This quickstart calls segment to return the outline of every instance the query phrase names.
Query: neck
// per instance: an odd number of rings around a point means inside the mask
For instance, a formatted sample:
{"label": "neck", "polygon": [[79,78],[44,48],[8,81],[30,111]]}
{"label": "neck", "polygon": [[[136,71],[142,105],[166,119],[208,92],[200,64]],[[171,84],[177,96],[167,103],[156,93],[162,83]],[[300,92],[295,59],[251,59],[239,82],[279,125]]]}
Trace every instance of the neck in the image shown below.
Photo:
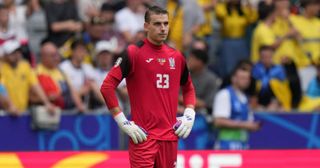
{"label": "neck", "polygon": [[55,67],[45,63],[42,63],[43,66],[47,69],[51,70],[55,69]]}
{"label": "neck", "polygon": [[74,67],[79,68],[81,67],[81,62],[77,60],[73,59],[71,59],[71,62]]}
{"label": "neck", "polygon": [[305,11],[303,15],[304,15],[305,18],[310,19],[314,17],[312,14],[309,13],[311,12]]}
{"label": "neck", "polygon": [[196,74],[201,74],[204,70],[206,68],[202,67],[198,67],[200,68],[196,68],[192,70],[192,73],[198,75]]}
{"label": "neck", "polygon": [[112,69],[108,66],[99,66],[100,69],[104,71],[109,71],[107,70]]}
{"label": "neck", "polygon": [[129,5],[128,8],[130,9],[135,13],[139,12],[138,11],[138,6],[133,5]]}
{"label": "neck", "polygon": [[19,62],[11,62],[6,60],[7,64],[14,69],[17,67],[18,63]]}
{"label": "neck", "polygon": [[0,29],[6,31],[7,31],[8,25],[8,23],[0,23]]}
{"label": "neck", "polygon": [[273,19],[269,17],[270,18],[267,18],[264,22],[268,27],[272,27],[271,26],[273,23]]}
{"label": "neck", "polygon": [[147,38],[150,43],[157,46],[161,46],[163,43],[163,41],[159,42],[153,40],[149,37]]}
{"label": "neck", "polygon": [[231,85],[234,90],[237,91],[241,92],[241,90],[237,85],[233,84]]}

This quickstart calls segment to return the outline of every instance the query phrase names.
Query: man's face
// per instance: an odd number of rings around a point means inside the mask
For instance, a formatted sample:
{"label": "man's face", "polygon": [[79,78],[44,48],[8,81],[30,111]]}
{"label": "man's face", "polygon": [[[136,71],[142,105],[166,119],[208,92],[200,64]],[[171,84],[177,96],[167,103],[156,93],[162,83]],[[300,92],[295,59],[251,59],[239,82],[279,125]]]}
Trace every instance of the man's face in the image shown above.
{"label": "man's face", "polygon": [[197,70],[201,68],[202,66],[203,68],[203,64],[202,61],[196,58],[195,56],[191,55],[190,55],[187,60],[187,64],[190,71],[192,72]]}
{"label": "man's face", "polygon": [[41,53],[42,61],[43,65],[49,68],[56,68],[60,62],[61,58],[59,54],[56,46],[52,43],[46,43],[41,49]]}
{"label": "man's face", "polygon": [[113,55],[112,53],[107,51],[104,51],[100,53],[97,56],[97,62],[98,66],[100,66],[102,68],[107,68],[112,67],[113,61]]}
{"label": "man's face", "polygon": [[106,25],[104,24],[98,24],[96,25],[91,25],[89,29],[89,31],[91,38],[96,40],[100,40],[105,32],[106,29]]}
{"label": "man's face", "polygon": [[80,45],[76,47],[75,48],[72,53],[72,59],[74,59],[80,62],[82,62],[84,59],[87,54],[88,56],[88,52],[86,47],[81,45]]}
{"label": "man's face", "polygon": [[17,50],[13,52],[14,53],[8,54],[6,56],[6,58],[9,64],[15,67],[17,65],[20,60],[22,56],[22,54],[20,50]]}
{"label": "man's face", "polygon": [[149,22],[145,22],[144,26],[144,30],[147,32],[147,36],[150,40],[160,44],[161,43],[167,39],[169,28],[168,15],[166,14],[151,14],[150,16],[150,20]]}
{"label": "man's face", "polygon": [[274,1],[275,3],[275,7],[278,9],[289,9],[290,5],[290,4],[289,0],[278,0]]}
{"label": "man's face", "polygon": [[238,70],[233,77],[233,85],[237,86],[240,90],[244,90],[248,88],[250,84],[251,80],[251,75],[249,71],[243,70]]}
{"label": "man's face", "polygon": [[260,53],[260,60],[263,65],[267,67],[270,67],[272,64],[272,58],[274,53],[273,50],[269,49],[265,49],[267,50],[262,50]]}

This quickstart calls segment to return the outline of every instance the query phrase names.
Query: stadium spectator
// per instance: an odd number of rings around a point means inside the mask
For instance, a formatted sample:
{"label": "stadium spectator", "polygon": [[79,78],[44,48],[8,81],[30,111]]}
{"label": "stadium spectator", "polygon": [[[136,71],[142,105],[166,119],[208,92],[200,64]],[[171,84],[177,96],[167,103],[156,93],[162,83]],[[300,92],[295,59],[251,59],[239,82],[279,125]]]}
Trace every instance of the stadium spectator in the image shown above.
{"label": "stadium spectator", "polygon": [[258,98],[258,103],[264,107],[265,107],[267,111],[283,111],[283,110],[287,111],[291,110],[291,93],[289,87],[286,82],[286,75],[284,67],[281,65],[276,65],[272,63],[272,58],[274,54],[274,50],[272,46],[262,46],[259,51],[260,55],[260,59],[254,66],[252,70],[252,75],[256,80],[258,84],[258,91],[259,89]]}
{"label": "stadium spectator", "polygon": [[169,18],[169,22],[171,29],[169,33],[168,39],[171,44],[175,48],[181,51],[183,51],[186,49],[190,48],[190,44],[191,44],[194,36],[195,36],[199,29],[200,25],[204,23],[204,16],[202,8],[194,1],[186,0],[168,0],[167,4],[166,4],[168,12],[170,13]]}
{"label": "stadium spectator", "polygon": [[231,77],[231,84],[225,88],[219,91],[216,96],[214,101],[214,105],[213,114],[214,124],[218,129],[218,134],[215,146],[215,148],[220,149],[248,149],[248,131],[255,131],[259,130],[261,126],[260,122],[253,121],[253,117],[250,112],[249,103],[247,98],[244,92],[244,90],[248,88],[250,84],[250,79],[251,73],[247,66],[242,66],[241,64],[233,70]]}
{"label": "stadium spectator", "polygon": [[26,16],[27,11],[27,7],[24,5],[16,5],[15,0],[3,0],[3,5],[8,9],[9,13],[9,24],[12,28],[16,29],[16,38],[18,41],[27,40],[28,38],[27,29],[26,31],[26,26],[27,14]]}
{"label": "stadium spectator", "polygon": [[[251,77],[250,82],[250,84],[248,88],[244,90],[245,93],[248,97],[250,106],[254,109],[256,109],[258,106],[257,98],[256,87],[256,81],[251,74],[250,77]],[[249,70],[251,72],[253,67],[252,63],[248,60],[241,60],[237,63],[236,67],[244,67]],[[220,89],[222,89],[228,87],[230,84],[231,86],[231,74],[230,74],[223,78],[222,83]]]}
{"label": "stadium spectator", "polygon": [[117,49],[115,51],[114,50],[115,54],[120,54],[124,49],[127,44],[126,45],[126,41],[123,35],[117,29],[115,23],[115,9],[114,11],[115,6],[107,3],[104,3],[101,8],[101,11],[100,16],[106,23],[106,31],[103,37],[103,40],[105,40],[109,41],[114,39],[115,37],[117,45]]}
{"label": "stadium spectator", "polygon": [[85,22],[89,22],[92,17],[94,17],[99,16],[100,10],[101,7],[103,3],[110,3],[109,0],[78,0],[77,3],[78,6],[77,7],[79,12],[79,16],[82,21]]}
{"label": "stadium spectator", "polygon": [[[29,39],[29,45],[31,50],[36,56],[39,56],[40,52],[40,44],[43,39],[47,36],[47,24],[45,12],[40,3],[39,0],[29,0],[27,4],[28,7],[27,12],[27,19],[26,26]],[[39,58],[37,57],[36,60],[39,61]]]}
{"label": "stadium spectator", "polygon": [[[114,61],[115,57],[114,52],[116,51],[117,47],[112,41],[99,41],[96,45],[95,50],[97,54],[95,58],[95,66],[96,64],[95,71],[96,71],[95,80],[98,86],[101,86],[106,76],[113,66]],[[117,91],[117,92],[120,97],[120,105],[123,109],[123,101],[127,101],[128,99],[128,95],[127,93],[125,81],[123,80],[119,85]],[[105,105],[106,104],[95,101],[91,101],[91,106],[96,107],[94,106],[101,107]],[[93,100],[95,99],[90,99]]]}
{"label": "stadium spectator", "polygon": [[[7,8],[5,8],[5,6],[0,4],[0,37],[0,46],[4,44],[7,40],[11,40],[16,39],[16,30],[12,28],[9,24],[9,12]],[[1,51],[0,55],[4,54]]]}
{"label": "stadium spectator", "polygon": [[138,31],[143,30],[145,8],[142,0],[126,0],[127,6],[117,12],[115,16],[115,20],[118,30],[121,32],[125,39],[127,43],[131,43],[133,41],[134,37]]}
{"label": "stadium spectator", "polygon": [[71,48],[72,51],[70,59],[68,59],[64,61],[59,65],[64,74],[66,74],[67,78],[69,78],[71,82],[70,82],[72,86],[75,90],[84,100],[86,104],[88,103],[90,96],[90,92],[93,92],[93,94],[97,100],[103,103],[104,101],[99,91],[99,90],[98,86],[94,80],[95,76],[95,72],[93,67],[89,64],[84,63],[84,59],[87,54],[88,56],[88,51],[86,47],[86,44],[81,40],[77,40],[72,43]]}
{"label": "stadium spectator", "polygon": [[275,20],[275,7],[273,3],[269,4],[265,1],[261,1],[258,5],[258,9],[259,17],[260,21],[254,31],[251,44],[251,59],[255,64],[259,59],[259,51],[260,47],[265,46],[271,46],[276,50],[287,37],[288,36],[281,37],[277,39],[274,33],[271,28],[271,27]]}
{"label": "stadium spectator", "polygon": [[293,61],[288,58],[282,58],[282,65],[276,65],[272,63],[272,57],[274,53],[274,49],[269,46],[263,46],[260,50],[260,61],[256,63],[252,71],[253,76],[257,81],[257,90],[259,91],[258,98],[258,102],[261,108],[256,110],[279,111],[289,111],[295,109],[306,112],[309,111],[313,111],[320,108],[320,98],[314,98],[304,95],[302,91],[298,74],[297,69]]}
{"label": "stadium spectator", "polygon": [[196,111],[200,112],[204,112],[205,114],[213,112],[212,111],[212,103],[215,95],[221,83],[220,79],[214,74],[208,70],[207,66],[208,60],[209,59],[206,50],[201,50],[196,49],[192,50],[187,60],[187,63],[190,71],[191,77],[192,80],[195,87],[196,97],[197,97],[196,102]]}
{"label": "stadium spectator", "polygon": [[297,63],[299,67],[299,75],[301,79],[303,91],[306,91],[307,87],[311,80],[316,74],[316,69],[311,65],[316,62],[320,57],[320,19],[316,17],[320,9],[320,1],[316,0],[301,0],[301,5],[304,9],[302,15],[298,16],[292,17],[291,21],[294,27],[296,28],[300,35],[300,40],[298,41],[299,47],[301,51],[298,56]]}
{"label": "stadium spectator", "polygon": [[222,28],[222,42],[220,50],[219,63],[220,76],[224,77],[231,72],[236,65],[239,60],[248,59],[249,55],[249,46],[248,46],[245,38],[247,29],[250,24],[254,23],[257,19],[257,12],[249,3],[245,5],[239,0],[226,0],[228,1],[218,3],[215,8],[216,15],[217,19],[221,22]]}
{"label": "stadium spectator", "polygon": [[106,30],[106,22],[101,17],[97,16],[92,18],[91,18],[90,22],[85,26],[86,30],[81,33],[81,36],[76,36],[69,38],[67,42],[64,44],[63,49],[61,55],[62,53],[63,58],[68,58],[71,56],[72,52],[71,46],[73,42],[79,40],[77,39],[81,39],[85,44],[88,51],[87,55],[85,57],[84,62],[92,64],[94,59],[93,57],[95,53],[94,52],[94,47],[97,41],[100,41],[103,37],[104,34]]}
{"label": "stadium spectator", "polygon": [[201,7],[204,13],[204,23],[200,25],[198,32],[197,30],[196,36],[199,38],[205,38],[207,42],[209,42],[212,34],[213,32],[213,26],[212,26],[214,18],[214,8],[217,2],[217,0],[197,0],[198,5]]}
{"label": "stadium spectator", "polygon": [[37,66],[36,70],[39,82],[51,102],[62,109],[72,109],[76,107],[80,112],[84,112],[86,110],[80,96],[74,90],[69,80],[66,76],[58,67],[61,59],[57,48],[54,43],[48,41],[44,41],[41,45],[41,62]]}
{"label": "stadium spectator", "polygon": [[292,17],[294,17],[294,16],[290,14],[289,7],[290,9],[290,4],[289,0],[276,0],[275,2],[274,0],[275,8],[275,20],[271,27],[272,30],[277,40],[278,39],[282,38],[284,39],[277,49],[273,57],[273,62],[276,64],[280,64],[282,59],[282,58],[287,57],[296,62],[294,63],[300,65],[299,60],[297,60],[299,51],[299,47],[297,44],[297,40],[299,35],[297,31],[293,26],[291,22]]}
{"label": "stadium spectator", "polygon": [[50,102],[43,91],[39,84],[35,74],[28,63],[22,59],[22,55],[20,49],[20,45],[18,41],[11,40],[4,43],[3,45],[4,57],[4,61],[0,68],[1,77],[2,77],[4,81],[4,85],[7,90],[10,100],[13,102],[14,108],[18,109],[14,115],[21,115],[28,107],[28,102],[30,99],[29,91],[35,94],[40,98],[40,102],[45,105],[49,112],[54,112],[54,106]]}
{"label": "stadium spectator", "polygon": [[49,2],[48,2],[45,7],[47,22],[48,29],[49,29],[48,33],[48,37],[50,41],[54,42],[56,46],[60,47],[64,45],[64,44],[69,38],[73,36],[77,33],[81,32],[83,28],[82,24],[79,19],[77,7],[74,0],[53,0]]}

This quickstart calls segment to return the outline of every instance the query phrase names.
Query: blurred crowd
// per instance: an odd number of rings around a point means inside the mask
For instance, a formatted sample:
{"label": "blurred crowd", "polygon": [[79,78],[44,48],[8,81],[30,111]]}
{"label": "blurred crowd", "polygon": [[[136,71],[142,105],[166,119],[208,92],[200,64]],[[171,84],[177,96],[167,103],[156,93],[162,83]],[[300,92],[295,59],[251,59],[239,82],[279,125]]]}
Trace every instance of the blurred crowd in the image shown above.
{"label": "blurred crowd", "polygon": [[[194,85],[196,90],[197,102],[196,107],[199,112],[210,115],[213,109],[215,96],[220,89],[230,85],[231,77],[234,67],[244,66],[251,70],[250,85],[245,91],[252,109],[259,111],[315,111],[320,109],[320,0],[315,0],[0,0],[0,96],[1,108],[13,115],[21,115],[29,108],[35,105],[44,105],[49,111],[54,112],[55,107],[65,110],[75,109],[80,112],[86,112],[94,109],[105,108],[103,99],[99,91],[100,86],[108,72],[127,45],[138,42],[146,37],[143,30],[144,20],[144,13],[147,7],[153,5],[158,5],[166,8],[169,12],[170,31],[167,43],[185,54]],[[118,96],[125,111],[129,111],[126,83],[122,82],[118,88]]]}

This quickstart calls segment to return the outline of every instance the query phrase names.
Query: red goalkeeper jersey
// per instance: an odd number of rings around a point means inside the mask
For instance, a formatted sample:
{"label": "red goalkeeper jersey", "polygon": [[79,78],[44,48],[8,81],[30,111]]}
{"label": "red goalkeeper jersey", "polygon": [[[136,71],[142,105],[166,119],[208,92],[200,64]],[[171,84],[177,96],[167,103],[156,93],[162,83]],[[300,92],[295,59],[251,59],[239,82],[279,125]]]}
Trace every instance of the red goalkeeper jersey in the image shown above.
{"label": "red goalkeeper jersey", "polygon": [[179,138],[174,134],[173,125],[175,124],[178,104],[178,99],[180,87],[181,85],[185,105],[195,105],[195,94],[194,89],[184,57],[180,52],[164,44],[159,46],[156,46],[146,39],[135,45],[130,45],[122,56],[118,59],[101,86],[101,91],[109,109],[119,106],[116,98],[115,91],[116,87],[125,77],[130,100],[132,120],[138,125],[145,129],[148,134],[148,138],[162,140],[176,140]]}

